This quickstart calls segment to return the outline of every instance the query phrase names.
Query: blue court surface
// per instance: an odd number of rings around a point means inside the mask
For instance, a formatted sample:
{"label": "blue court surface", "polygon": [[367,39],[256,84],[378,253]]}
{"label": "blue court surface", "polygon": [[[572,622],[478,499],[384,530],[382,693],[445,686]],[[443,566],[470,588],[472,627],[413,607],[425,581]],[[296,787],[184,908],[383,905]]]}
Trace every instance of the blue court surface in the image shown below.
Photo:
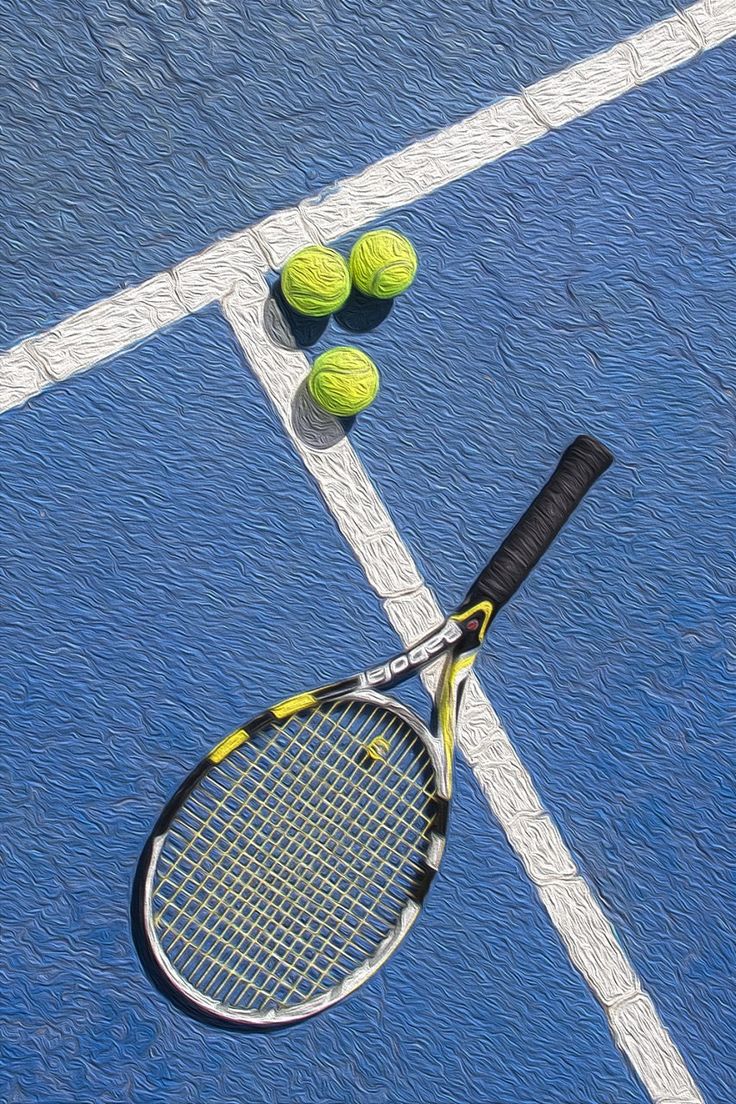
{"label": "blue court surface", "polygon": [[[3,1042],[0,1099],[11,1104],[398,1104],[728,1104],[736,1098],[734,684],[736,457],[736,131],[736,44],[724,40],[588,114],[380,219],[411,237],[421,259],[420,277],[377,328],[358,333],[334,319],[305,354],[349,342],[364,348],[382,368],[380,397],[348,430],[348,440],[439,606],[449,611],[578,431],[595,433],[617,460],[503,616],[478,664],[479,679],[562,842],[600,907],[617,952],[658,1017],[661,1036],[625,1019],[639,998],[608,998],[562,939],[541,879],[528,871],[513,816],[496,815],[476,775],[460,756],[448,854],[420,921],[381,973],[340,1006],[279,1033],[233,1034],[188,1018],[149,983],[130,939],[129,900],[137,858],[163,802],[202,755],[241,721],[289,693],[354,671],[402,646],[372,585],[284,429],[255,363],[216,301],[0,415],[0,674]],[[669,3],[415,0],[405,3],[79,2],[69,6],[6,4],[0,48],[5,73],[0,346],[5,349],[421,139],[674,15]],[[707,19],[736,22],[736,4],[705,1]],[[579,937],[594,959],[601,945],[580,924]],[[331,243],[348,250],[359,230]]]}

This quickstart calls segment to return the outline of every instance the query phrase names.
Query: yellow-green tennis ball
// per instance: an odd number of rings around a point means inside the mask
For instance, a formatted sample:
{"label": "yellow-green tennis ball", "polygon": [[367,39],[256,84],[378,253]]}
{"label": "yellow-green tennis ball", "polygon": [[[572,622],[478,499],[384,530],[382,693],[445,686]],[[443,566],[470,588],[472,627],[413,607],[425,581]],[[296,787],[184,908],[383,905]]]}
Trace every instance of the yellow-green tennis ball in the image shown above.
{"label": "yellow-green tennis ball", "polygon": [[341,417],[350,417],[359,413],[372,403],[379,390],[379,373],[374,363],[365,353],[354,347],[341,346],[328,350],[317,357],[310,372],[307,382],[308,389],[315,402],[326,412]]}
{"label": "yellow-green tennis ball", "polygon": [[383,229],[366,232],[354,245],[349,258],[349,270],[354,285],[364,294],[381,299],[391,299],[402,293],[413,283],[418,267],[418,258],[413,246],[407,238],[394,230]]}
{"label": "yellow-green tennis ball", "polygon": [[348,267],[342,256],[334,250],[320,245],[304,248],[288,260],[281,273],[281,288],[287,303],[300,313],[310,316],[325,316],[339,309],[350,295],[351,285]]}

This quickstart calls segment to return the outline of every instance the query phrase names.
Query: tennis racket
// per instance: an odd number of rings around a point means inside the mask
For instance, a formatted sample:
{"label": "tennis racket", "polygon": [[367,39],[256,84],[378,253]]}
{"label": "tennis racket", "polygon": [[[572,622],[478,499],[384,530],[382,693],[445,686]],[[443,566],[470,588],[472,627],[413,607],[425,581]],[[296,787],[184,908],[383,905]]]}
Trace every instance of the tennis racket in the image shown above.
{"label": "tennis racket", "polygon": [[[566,449],[554,474],[476,580],[461,605],[438,630],[396,657],[341,681],[296,695],[271,707],[229,735],[191,773],[163,810],[144,849],[137,871],[132,906],[136,943],[153,980],[190,1012],[236,1027],[274,1026],[303,1019],[342,999],[370,978],[398,947],[413,923],[443,855],[452,783],[454,732],[463,685],[492,619],[518,588],[612,458],[607,449],[591,437],[580,436]],[[438,658],[445,657],[438,699],[431,728],[413,711],[385,694]]]}

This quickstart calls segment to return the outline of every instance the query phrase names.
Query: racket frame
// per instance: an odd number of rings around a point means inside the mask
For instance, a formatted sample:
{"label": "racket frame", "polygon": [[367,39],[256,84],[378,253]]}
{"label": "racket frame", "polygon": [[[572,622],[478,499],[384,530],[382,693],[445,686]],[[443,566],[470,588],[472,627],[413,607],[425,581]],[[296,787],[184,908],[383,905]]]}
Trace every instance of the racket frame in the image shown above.
{"label": "racket frame", "polygon": [[[186,779],[163,810],[144,849],[135,878],[132,901],[133,931],[138,950],[154,981],[190,1013],[236,1028],[277,1026],[301,1020],[341,1000],[373,975],[402,941],[420,911],[421,903],[443,855],[451,786],[456,723],[464,685],[489,624],[523,582],[600,475],[607,470],[613,458],[608,449],[593,437],[580,435],[566,448],[554,473],[507,536],[474,583],[458,610],[433,632],[412,647],[356,676],[291,697],[254,718],[220,742]],[[432,793],[432,801],[438,802],[437,831],[427,851],[426,874],[400,911],[397,924],[360,965],[334,986],[300,1004],[259,1014],[237,1012],[206,997],[173,969],[155,934],[152,906],[156,865],[174,816],[208,769],[221,762],[263,726],[283,721],[304,709],[350,698],[383,705],[405,721],[426,747],[437,784]],[[434,714],[433,733],[416,714],[384,693],[417,673],[441,657],[445,657]]]}
{"label": "racket frame", "polygon": [[[491,603],[483,600],[457,610],[437,629],[406,650],[355,676],[289,697],[251,719],[217,744],[187,777],[162,810],[140,858],[132,898],[133,931],[139,953],[154,982],[173,1000],[192,1014],[236,1029],[277,1027],[305,1019],[344,999],[375,974],[403,941],[421,911],[422,903],[444,856],[452,783],[455,721],[464,684],[493,614]],[[301,1004],[259,1014],[239,1012],[203,994],[174,968],[159,940],[154,919],[153,903],[157,866],[170,827],[180,808],[209,769],[274,722],[284,722],[302,710],[343,701],[380,706],[398,716],[420,738],[428,753],[434,778],[433,824],[418,883],[400,911],[395,926],[368,957],[342,981]],[[435,733],[412,708],[382,692],[410,679],[431,664],[445,659],[433,714]]]}

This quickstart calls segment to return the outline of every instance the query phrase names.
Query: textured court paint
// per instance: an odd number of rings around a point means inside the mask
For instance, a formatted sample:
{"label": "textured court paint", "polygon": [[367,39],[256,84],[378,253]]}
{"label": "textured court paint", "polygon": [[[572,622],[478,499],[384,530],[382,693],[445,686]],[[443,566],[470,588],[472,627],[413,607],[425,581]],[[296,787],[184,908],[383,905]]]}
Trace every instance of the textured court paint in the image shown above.
{"label": "textured court paint", "polygon": [[[487,1104],[488,1100],[645,1104],[643,1095],[619,1058],[600,1015],[544,919],[466,769],[460,765],[451,842],[446,862],[423,917],[396,958],[359,995],[322,1017],[278,1035],[233,1036],[192,1023],[153,990],[141,972],[130,940],[126,913],[130,883],[140,847],[163,799],[208,746],[269,700],[393,650],[397,642],[258,387],[244,366],[225,323],[211,312],[4,417],[0,459],[3,468],[2,523],[7,536],[0,678],[6,791],[0,836],[6,868],[3,986],[9,1012],[0,1095],[4,1101],[64,1104],[240,1103],[311,1104],[422,1100]],[[456,598],[468,581],[462,564],[451,586]],[[273,642],[283,634],[288,650],[276,656]]]}
{"label": "textured court paint", "polygon": [[605,48],[675,10],[662,0],[572,2],[562,5],[531,0],[502,0],[490,9],[484,0],[386,0],[379,7],[366,2],[326,5],[317,0],[289,4],[160,0],[143,6],[124,0],[81,0],[63,5],[10,0],[3,6],[0,63],[7,75],[4,98],[4,151],[0,207],[7,257],[1,279],[0,346],[8,345],[121,288],[153,274],[278,207],[289,205],[414,140],[589,53]]}
{"label": "textured court paint", "polygon": [[[633,125],[636,126],[636,116],[633,116]],[[583,160],[584,158],[584,152],[583,154]]]}
{"label": "textured court paint", "polygon": [[725,1101],[734,1098],[734,915],[733,654],[736,607],[732,537],[734,509],[733,254],[736,50],[729,46],[392,219],[417,245],[424,273],[381,328],[360,338],[383,372],[383,394],[353,429],[352,439],[429,582],[449,604],[459,556],[469,574],[480,563],[475,551],[486,533],[503,534],[566,440],[584,428],[600,434],[618,459],[503,620],[479,665],[484,684],[584,873],[592,882],[706,1099]]}

